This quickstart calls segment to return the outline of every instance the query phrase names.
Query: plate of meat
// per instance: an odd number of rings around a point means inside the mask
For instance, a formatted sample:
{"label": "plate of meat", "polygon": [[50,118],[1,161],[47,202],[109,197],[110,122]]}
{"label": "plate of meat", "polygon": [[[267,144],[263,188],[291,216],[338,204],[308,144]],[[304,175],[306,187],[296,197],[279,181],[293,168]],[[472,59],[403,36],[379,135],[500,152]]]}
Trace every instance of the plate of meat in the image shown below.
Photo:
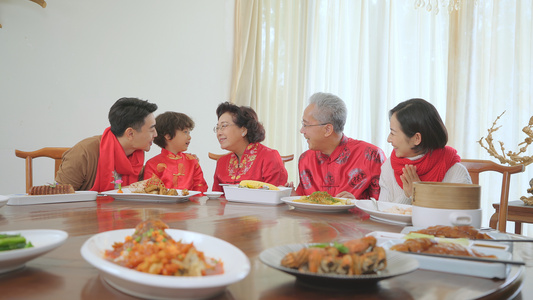
{"label": "plate of meat", "polygon": [[202,193],[198,191],[190,191],[186,189],[181,189],[167,188],[161,179],[154,175],[149,179],[133,183],[126,187],[104,192],[102,194],[113,197],[116,200],[138,201],[161,202],[182,202],[187,201],[189,197]]}
{"label": "plate of meat", "polygon": [[97,197],[97,191],[75,191],[71,184],[53,184],[38,186],[33,186],[27,194],[17,194],[9,195],[9,200],[6,205],[22,205],[45,204],[60,203],[86,201],[95,201]]}
{"label": "plate of meat", "polygon": [[506,239],[511,239],[507,234],[491,230],[486,231],[478,229],[472,226],[455,226],[437,225],[424,228],[420,227],[407,226],[402,229],[401,233],[405,234],[414,233],[430,235],[441,238],[464,238],[474,240]]}
{"label": "plate of meat", "polygon": [[146,202],[144,201],[155,202],[182,202],[187,201],[189,197],[197,195],[202,192],[197,191],[179,190],[175,190],[176,194],[171,195],[153,194],[149,193],[133,192],[128,188],[123,188],[120,193],[118,189],[102,192],[102,194],[113,197],[116,200],[137,201]]}
{"label": "plate of meat", "polygon": [[[449,239],[435,239],[422,237],[424,238],[419,238],[395,240],[390,240],[382,244],[383,247],[391,251],[400,251],[414,257],[419,263],[421,269],[488,278],[492,278],[505,279],[510,271],[511,266],[497,261],[498,260],[511,260],[512,254],[508,251],[506,246],[502,246],[479,243],[464,243],[460,241],[455,242]],[[483,258],[487,261],[474,261],[453,259],[458,256],[467,257]],[[417,253],[426,254],[436,254],[441,257],[432,256],[417,255]],[[495,259],[495,262],[490,262],[490,259]]]}
{"label": "plate of meat", "polygon": [[293,275],[301,282],[310,286],[316,287],[343,288],[357,288],[363,285],[375,283],[381,280],[412,272],[418,268],[418,263],[414,257],[398,252],[385,250],[384,248],[376,246],[376,239],[372,237],[365,237],[360,239],[339,243],[335,242],[330,244],[293,244],[278,246],[264,250],[259,257],[264,264],[280,271]]}

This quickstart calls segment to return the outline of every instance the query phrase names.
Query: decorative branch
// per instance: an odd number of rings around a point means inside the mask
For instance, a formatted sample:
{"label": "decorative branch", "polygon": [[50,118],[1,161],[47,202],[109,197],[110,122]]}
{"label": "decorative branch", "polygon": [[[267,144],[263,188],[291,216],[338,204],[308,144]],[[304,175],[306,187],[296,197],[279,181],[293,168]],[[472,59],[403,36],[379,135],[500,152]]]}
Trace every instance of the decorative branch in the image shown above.
{"label": "decorative branch", "polygon": [[[533,196],[527,197],[523,196],[520,198],[525,204],[526,205],[533,205]],[[527,190],[528,193],[533,194],[533,179],[531,179],[529,183],[530,184],[530,188],[528,189]]]}
{"label": "decorative branch", "polygon": [[[505,111],[500,115],[499,115],[488,130],[488,134],[486,138],[481,137],[481,138],[478,142],[490,155],[496,158],[503,164],[508,164],[512,166],[520,164],[526,166],[533,163],[533,155],[529,156],[522,155],[533,142],[533,116],[529,119],[529,124],[521,130],[528,136],[523,141],[517,145],[520,147],[518,152],[514,152],[510,151],[505,152],[504,142],[499,141],[501,153],[500,155],[493,144],[493,138],[492,134],[502,127],[501,126],[497,127],[496,126],[497,121],[501,118]],[[483,141],[487,142],[487,146],[484,145]]]}

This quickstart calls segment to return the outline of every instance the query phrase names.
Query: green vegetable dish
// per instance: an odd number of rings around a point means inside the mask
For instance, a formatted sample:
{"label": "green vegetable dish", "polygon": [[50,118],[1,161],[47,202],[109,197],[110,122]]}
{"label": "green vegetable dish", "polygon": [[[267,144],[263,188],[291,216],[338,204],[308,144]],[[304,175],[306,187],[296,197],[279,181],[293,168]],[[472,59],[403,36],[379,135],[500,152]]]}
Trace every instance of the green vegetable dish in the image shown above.
{"label": "green vegetable dish", "polygon": [[17,249],[29,248],[33,247],[32,243],[28,241],[24,237],[19,234],[0,234],[0,251],[5,251]]}

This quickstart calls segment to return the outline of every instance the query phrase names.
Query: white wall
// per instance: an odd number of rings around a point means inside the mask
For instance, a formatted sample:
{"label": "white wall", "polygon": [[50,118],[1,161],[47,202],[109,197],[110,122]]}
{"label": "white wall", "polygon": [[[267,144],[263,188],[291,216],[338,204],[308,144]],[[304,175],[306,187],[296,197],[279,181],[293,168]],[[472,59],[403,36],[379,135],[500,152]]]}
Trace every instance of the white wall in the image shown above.
{"label": "white wall", "polygon": [[[215,109],[220,102],[229,100],[233,50],[234,0],[153,0],[149,1],[131,0],[94,0],[88,1],[48,0],[46,9],[30,1],[16,0],[1,0],[0,5],[0,22],[3,27],[0,31],[0,97],[2,112],[0,119],[0,194],[23,193],[25,189],[24,160],[14,156],[14,149],[29,151],[48,146],[70,147],[83,138],[100,134],[108,125],[107,114],[111,105],[122,96],[137,97],[159,104],[157,114],[169,110],[187,113],[196,123],[189,152],[198,154],[206,179],[211,187],[215,163],[207,157],[208,151],[223,153],[211,129],[216,123]],[[54,182],[52,160],[41,158],[35,161],[34,185]],[[146,159],[159,153],[160,148],[154,144]]]}

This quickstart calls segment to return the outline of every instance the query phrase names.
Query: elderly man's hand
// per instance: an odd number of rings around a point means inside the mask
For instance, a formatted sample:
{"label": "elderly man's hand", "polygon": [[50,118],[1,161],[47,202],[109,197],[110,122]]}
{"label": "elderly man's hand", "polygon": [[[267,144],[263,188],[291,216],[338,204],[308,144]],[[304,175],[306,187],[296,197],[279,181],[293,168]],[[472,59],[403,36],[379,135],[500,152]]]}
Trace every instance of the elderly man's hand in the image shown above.
{"label": "elderly man's hand", "polygon": [[285,184],[285,187],[289,187],[292,188],[291,195],[292,196],[299,196],[296,192],[294,187],[294,183],[293,182],[289,182]]}
{"label": "elderly man's hand", "polygon": [[341,192],[334,197],[343,198],[356,199],[354,195],[349,192],[345,191]]}

